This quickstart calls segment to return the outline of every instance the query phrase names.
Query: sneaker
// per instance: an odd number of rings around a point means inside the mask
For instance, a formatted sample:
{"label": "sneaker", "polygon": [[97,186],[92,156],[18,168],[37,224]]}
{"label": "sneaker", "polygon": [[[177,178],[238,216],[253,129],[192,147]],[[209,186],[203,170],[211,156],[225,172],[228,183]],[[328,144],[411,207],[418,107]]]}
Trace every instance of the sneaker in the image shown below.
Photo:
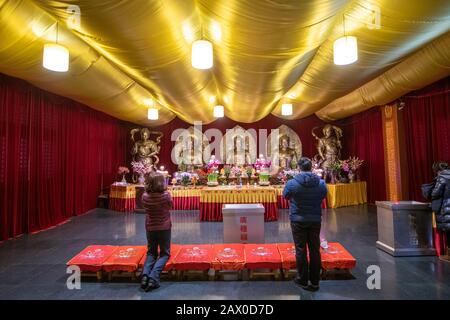
{"label": "sneaker", "polygon": [[299,278],[297,278],[293,280],[294,283],[301,288],[305,290],[309,289],[308,288],[308,284],[305,284],[301,282]]}

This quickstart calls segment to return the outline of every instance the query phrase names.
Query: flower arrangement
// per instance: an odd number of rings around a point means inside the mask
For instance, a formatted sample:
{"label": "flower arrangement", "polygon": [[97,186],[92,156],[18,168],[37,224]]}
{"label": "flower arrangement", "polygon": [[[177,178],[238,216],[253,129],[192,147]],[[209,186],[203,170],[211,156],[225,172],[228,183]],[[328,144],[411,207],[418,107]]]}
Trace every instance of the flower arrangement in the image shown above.
{"label": "flower arrangement", "polygon": [[341,170],[342,170],[347,173],[350,171],[349,161],[347,160],[339,160],[341,168]]}
{"label": "flower arrangement", "polygon": [[231,173],[231,166],[229,165],[225,165],[221,171],[221,175],[222,174],[228,179]]}
{"label": "flower arrangement", "polygon": [[130,163],[133,169],[133,173],[134,172],[140,175],[144,175],[149,173],[152,171],[152,167],[153,167],[151,164],[145,163],[141,161],[134,161]]}
{"label": "flower arrangement", "polygon": [[242,173],[241,168],[237,167],[239,166],[234,166],[231,168],[231,172],[232,176],[238,177],[241,176]]}
{"label": "flower arrangement", "polygon": [[121,175],[122,176],[122,180],[121,182],[125,184],[127,183],[125,175],[129,173],[130,172],[128,168],[124,166],[120,166],[118,169],[118,175]]}
{"label": "flower arrangement", "polygon": [[361,160],[357,157],[351,157],[346,161],[348,161],[349,167],[352,171],[356,171],[360,168],[364,161],[365,160]]}
{"label": "flower arrangement", "polygon": [[245,169],[246,174],[249,180],[251,178],[254,173],[254,169],[253,167],[249,165],[249,167],[248,165]]}
{"label": "flower arrangement", "polygon": [[129,173],[130,172],[128,168],[124,166],[120,166],[118,169],[118,175],[124,175]]}
{"label": "flower arrangement", "polygon": [[219,167],[220,163],[221,162],[214,157],[216,156],[212,156],[209,162],[208,162],[206,166],[208,170],[217,171]]}
{"label": "flower arrangement", "polygon": [[267,159],[263,158],[258,158],[255,163],[254,166],[257,170],[260,170],[270,168],[271,164],[271,161]]}
{"label": "flower arrangement", "polygon": [[191,174],[190,174],[187,172],[182,172],[180,175],[180,181],[183,186],[187,186],[191,181]]}
{"label": "flower arrangement", "polygon": [[328,169],[333,172],[337,172],[342,169],[342,165],[340,161],[338,160],[333,162],[328,165]]}

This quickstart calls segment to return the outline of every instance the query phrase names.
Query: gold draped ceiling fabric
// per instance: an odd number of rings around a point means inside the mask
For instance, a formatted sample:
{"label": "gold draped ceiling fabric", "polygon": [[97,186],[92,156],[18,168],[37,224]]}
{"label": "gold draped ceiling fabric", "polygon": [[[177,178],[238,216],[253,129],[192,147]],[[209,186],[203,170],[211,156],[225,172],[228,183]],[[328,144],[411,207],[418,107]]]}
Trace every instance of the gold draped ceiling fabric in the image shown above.
{"label": "gold draped ceiling fabric", "polygon": [[[225,115],[235,121],[251,123],[271,114],[281,117],[281,103],[294,103],[294,114],[287,119],[298,119],[314,114],[326,120],[338,119],[361,111],[381,102],[395,99],[407,90],[423,86],[450,74],[449,43],[450,0],[416,0],[406,1],[378,0],[321,0],[309,1],[287,0],[283,1],[259,0],[131,0],[127,1],[107,0],[52,1],[40,0],[0,0],[0,72],[24,79],[44,89],[73,99],[124,120],[144,125],[161,125],[177,116],[188,122],[201,121],[208,123],[214,121],[212,96],[225,107]],[[58,42],[70,49],[70,70],[66,73],[51,72],[42,68],[42,52],[44,44],[55,40],[58,21]],[[344,34],[343,20],[346,34],[358,37],[359,59],[355,64],[337,67],[333,62],[333,42]],[[210,70],[198,70],[191,67],[191,42],[202,38],[209,40],[214,44],[214,67]],[[158,121],[148,122],[143,100],[154,97],[161,112]],[[72,14],[67,10],[69,5],[78,5],[81,13],[79,26],[67,26]],[[379,25],[376,16],[379,8]]]}

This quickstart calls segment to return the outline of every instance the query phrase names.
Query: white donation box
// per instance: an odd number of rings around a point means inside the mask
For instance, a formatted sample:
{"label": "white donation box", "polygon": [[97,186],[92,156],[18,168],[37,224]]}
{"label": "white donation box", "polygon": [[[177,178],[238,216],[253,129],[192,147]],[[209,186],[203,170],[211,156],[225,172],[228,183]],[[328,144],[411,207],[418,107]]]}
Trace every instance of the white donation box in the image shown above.
{"label": "white donation box", "polygon": [[224,243],[265,243],[264,228],[264,217],[265,209],[262,204],[224,204],[222,207],[224,230]]}

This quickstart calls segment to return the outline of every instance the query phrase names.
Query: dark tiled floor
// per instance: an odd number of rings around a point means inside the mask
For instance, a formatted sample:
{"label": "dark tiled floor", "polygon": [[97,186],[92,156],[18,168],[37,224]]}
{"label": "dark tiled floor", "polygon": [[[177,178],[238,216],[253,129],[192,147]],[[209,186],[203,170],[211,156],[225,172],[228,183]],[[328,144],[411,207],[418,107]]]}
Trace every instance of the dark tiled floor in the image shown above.
{"label": "dark tiled floor", "polygon": [[[140,292],[136,283],[117,282],[113,283],[82,282],[81,290],[67,290],[66,285],[67,277],[65,263],[73,256],[89,244],[145,244],[144,220],[145,216],[140,214],[124,214],[106,210],[97,209],[56,228],[33,235],[25,235],[20,238],[0,244],[0,299],[306,299],[450,299],[450,265],[440,261],[434,257],[395,258],[375,248],[375,242],[377,238],[376,221],[376,211],[374,207],[358,206],[325,211],[323,233],[329,241],[339,241],[357,258],[357,267],[352,271],[355,280],[327,280],[321,282],[321,291],[314,293],[304,292],[289,281],[271,281],[163,282],[161,288],[151,293]],[[223,239],[222,223],[198,222],[198,212],[174,212],[173,217],[173,243],[221,243]],[[286,210],[282,210],[278,222],[266,223],[266,242],[285,242],[292,241]],[[366,270],[368,266],[374,264],[381,267],[381,290],[369,290],[366,285],[367,275]]]}

